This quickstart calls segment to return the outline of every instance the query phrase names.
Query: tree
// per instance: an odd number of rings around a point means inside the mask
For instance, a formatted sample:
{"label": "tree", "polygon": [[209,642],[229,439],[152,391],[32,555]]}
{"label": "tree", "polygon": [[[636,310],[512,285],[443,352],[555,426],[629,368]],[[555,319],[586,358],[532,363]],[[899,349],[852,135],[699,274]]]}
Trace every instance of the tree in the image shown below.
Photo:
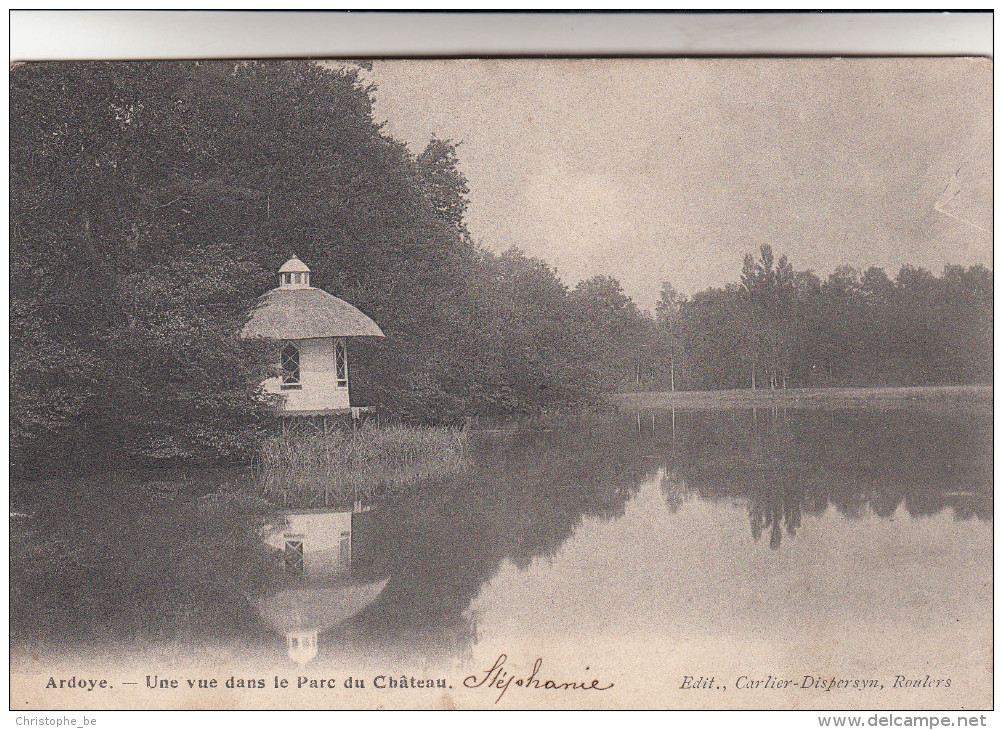
{"label": "tree", "polygon": [[737,286],[730,285],[722,289],[712,288],[694,294],[681,309],[680,324],[682,347],[690,363],[688,380],[692,386],[703,389],[740,388],[746,383],[751,364],[748,358],[749,312]]}
{"label": "tree", "polygon": [[768,375],[771,388],[776,387],[779,381],[785,387],[791,368],[792,338],[796,329],[793,325],[795,293],[793,268],[784,254],[775,265],[772,248],[765,244],[760,249],[760,257],[757,262],[750,254],[745,256],[741,277],[741,290],[749,312],[750,338],[747,345],[751,356],[750,380],[752,388],[756,387],[756,372],[762,368]]}
{"label": "tree", "polygon": [[[796,272],[784,256],[774,263],[772,248],[763,246],[758,259],[746,255],[739,284],[698,292],[679,308],[679,326],[694,385],[705,388],[737,387],[750,384],[755,388],[767,375],[773,387],[791,384],[894,385],[990,382],[992,370],[992,273],[983,266],[947,266],[940,278],[922,268],[905,265],[893,282],[881,268],[871,267],[862,272],[848,265],[839,266],[823,283],[812,271]],[[660,303],[662,318],[673,310]],[[662,294],[666,302],[672,301],[672,291]]]}
{"label": "tree", "polygon": [[469,376],[471,408],[478,414],[538,411],[545,407],[593,400],[599,389],[599,372],[584,348],[585,332],[578,328],[567,289],[551,266],[514,248],[497,255],[485,252],[479,270],[469,346],[463,356]]}
{"label": "tree", "polygon": [[680,323],[682,308],[686,301],[686,297],[681,294],[668,282],[663,282],[659,300],[656,304],[655,311],[655,322],[660,332],[664,333],[668,343],[668,349],[670,368],[670,390],[675,391],[676,382],[675,377],[675,366],[680,349],[681,340]]}
{"label": "tree", "polygon": [[583,339],[582,345],[590,360],[603,371],[605,380],[611,387],[640,380],[641,352],[648,324],[633,301],[623,293],[620,283],[613,277],[598,275],[581,282],[572,290],[569,299],[576,325]]}
{"label": "tree", "polygon": [[[246,349],[236,335],[254,295],[261,267],[241,256],[226,240],[237,226],[218,226],[213,215],[200,215],[197,228],[180,191],[197,183],[190,170],[200,150],[182,122],[187,101],[199,93],[190,65],[124,64],[28,64],[12,69],[11,181],[12,249],[12,389],[14,405],[15,467],[29,471],[118,462],[126,455],[161,458],[218,459],[240,452],[268,404],[256,393],[264,354]],[[229,206],[222,204],[205,210],[220,212]]]}
{"label": "tree", "polygon": [[433,138],[417,156],[385,133],[372,115],[375,89],[352,63],[338,67],[306,61],[28,64],[12,69],[12,344],[13,430],[19,463],[76,452],[83,464],[92,456],[193,460],[230,458],[251,447],[270,408],[258,389],[271,353],[239,342],[238,332],[255,297],[274,285],[274,271],[293,252],[310,264],[313,284],[353,303],[378,322],[387,338],[354,344],[353,401],[377,404],[403,420],[450,421],[472,412],[534,409],[595,394],[602,374],[584,364],[566,289],[548,266],[517,253],[494,256],[474,246],[464,221],[468,191],[454,143]]}

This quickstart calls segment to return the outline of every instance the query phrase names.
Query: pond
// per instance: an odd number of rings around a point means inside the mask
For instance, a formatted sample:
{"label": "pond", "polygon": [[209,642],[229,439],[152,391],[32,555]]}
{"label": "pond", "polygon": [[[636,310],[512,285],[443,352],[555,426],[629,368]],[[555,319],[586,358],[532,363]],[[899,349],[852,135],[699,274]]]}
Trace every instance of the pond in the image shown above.
{"label": "pond", "polygon": [[[15,675],[23,677],[106,664],[137,676],[208,664],[223,674],[375,676],[440,676],[458,688],[467,677],[471,707],[496,702],[491,673],[547,673],[615,686],[603,696],[504,694],[511,706],[633,706],[630,697],[660,697],[659,707],[839,707],[858,700],[880,708],[991,705],[992,579],[992,407],[947,411],[909,407],[877,410],[642,410],[470,433],[470,467],[327,519],[322,509],[289,516],[254,498],[255,475],[240,471],[110,477],[15,491],[12,524],[12,639]],[[284,636],[307,620],[317,631],[305,668],[293,662]],[[324,523],[331,536],[311,558],[308,524]],[[304,583],[323,554],[344,567]],[[288,532],[276,542],[267,535],[277,524]]]}

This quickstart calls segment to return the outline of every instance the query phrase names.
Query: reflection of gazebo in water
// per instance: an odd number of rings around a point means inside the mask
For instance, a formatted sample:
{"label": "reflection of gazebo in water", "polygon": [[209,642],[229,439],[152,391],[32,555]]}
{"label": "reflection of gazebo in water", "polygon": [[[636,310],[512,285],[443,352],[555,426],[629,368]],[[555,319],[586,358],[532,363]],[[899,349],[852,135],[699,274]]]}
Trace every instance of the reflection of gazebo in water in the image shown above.
{"label": "reflection of gazebo in water", "polygon": [[307,511],[285,514],[279,524],[265,527],[264,542],[277,551],[281,551],[290,582],[284,589],[272,595],[252,601],[259,614],[272,629],[286,637],[288,656],[296,663],[305,664],[317,656],[319,635],[358,613],[375,600],[385,587],[387,580],[366,583],[354,579],[352,569],[353,526],[357,521],[357,515],[347,511]]}

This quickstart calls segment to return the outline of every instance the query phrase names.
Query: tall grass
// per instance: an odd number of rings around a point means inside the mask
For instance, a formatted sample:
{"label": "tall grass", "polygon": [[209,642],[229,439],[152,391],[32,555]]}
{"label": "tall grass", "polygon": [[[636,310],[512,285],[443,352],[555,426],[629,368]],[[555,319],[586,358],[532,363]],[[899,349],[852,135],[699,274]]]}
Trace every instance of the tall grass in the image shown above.
{"label": "tall grass", "polygon": [[467,431],[451,428],[404,426],[390,426],[382,428],[363,428],[356,431],[309,434],[286,433],[266,440],[261,449],[259,486],[264,497],[277,504],[307,507],[336,506],[370,501],[379,495],[402,491],[409,486],[460,472],[470,463]]}

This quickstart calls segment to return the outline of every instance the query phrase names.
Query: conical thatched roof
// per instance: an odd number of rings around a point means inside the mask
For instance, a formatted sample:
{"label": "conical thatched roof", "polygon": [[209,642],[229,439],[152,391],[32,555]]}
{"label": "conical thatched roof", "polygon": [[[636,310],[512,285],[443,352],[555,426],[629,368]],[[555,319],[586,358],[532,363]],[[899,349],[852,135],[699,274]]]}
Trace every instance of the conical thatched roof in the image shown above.
{"label": "conical thatched roof", "polygon": [[313,587],[293,588],[253,602],[259,614],[270,627],[280,633],[313,629],[320,631],[325,631],[350,618],[375,601],[387,584],[388,578],[374,583],[335,582],[325,587]]}
{"label": "conical thatched roof", "polygon": [[378,325],[371,319],[354,306],[320,289],[312,287],[279,287],[268,292],[261,297],[242,333],[244,338],[261,337],[280,339],[302,339],[330,337],[384,336]]}

